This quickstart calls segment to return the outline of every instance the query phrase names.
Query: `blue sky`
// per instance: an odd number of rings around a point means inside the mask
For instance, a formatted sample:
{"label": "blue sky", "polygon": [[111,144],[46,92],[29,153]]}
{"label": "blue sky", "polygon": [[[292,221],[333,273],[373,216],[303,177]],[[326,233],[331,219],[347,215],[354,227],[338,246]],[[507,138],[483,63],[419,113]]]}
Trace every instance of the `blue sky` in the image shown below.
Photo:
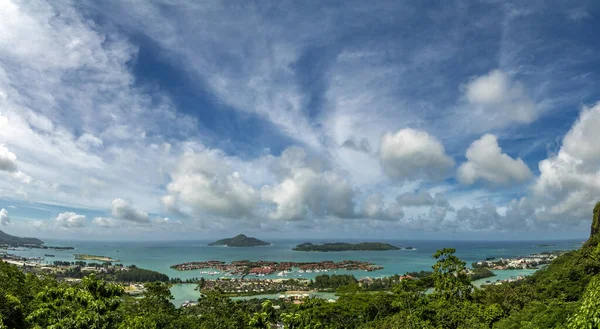
{"label": "blue sky", "polygon": [[311,237],[486,239],[561,238],[586,237],[592,208],[600,196],[600,132],[595,128],[600,122],[600,63],[597,38],[599,7],[596,1],[457,1],[435,2],[394,1],[292,2],[148,1],[6,1],[0,6],[0,229],[17,235],[85,239],[150,239],[207,238],[242,232],[268,237]]}

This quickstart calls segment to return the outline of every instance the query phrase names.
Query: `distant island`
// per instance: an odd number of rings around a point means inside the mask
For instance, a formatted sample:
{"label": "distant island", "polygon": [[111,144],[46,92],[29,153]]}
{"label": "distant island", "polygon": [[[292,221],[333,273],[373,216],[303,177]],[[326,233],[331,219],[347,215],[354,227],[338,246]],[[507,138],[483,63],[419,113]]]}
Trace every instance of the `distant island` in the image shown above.
{"label": "distant island", "polygon": [[31,238],[25,237],[25,238],[13,236],[6,233],[0,230],[0,245],[12,247],[19,247],[36,246],[40,246],[45,243],[41,240],[36,238]]}
{"label": "distant island", "polygon": [[75,259],[78,260],[93,260],[105,262],[120,262],[120,260],[111,258],[106,256],[102,256],[86,254],[74,254]]}
{"label": "distant island", "polygon": [[257,239],[253,237],[249,237],[243,234],[240,234],[232,238],[222,239],[212,243],[208,244],[208,246],[218,246],[239,247],[250,247],[259,246],[270,245],[270,243]]}
{"label": "distant island", "polygon": [[296,251],[319,252],[353,251],[371,251],[394,250],[400,250],[401,248],[389,244],[376,242],[366,242],[353,244],[351,243],[325,243],[321,245],[311,244],[313,243],[308,242],[297,245],[293,250]]}

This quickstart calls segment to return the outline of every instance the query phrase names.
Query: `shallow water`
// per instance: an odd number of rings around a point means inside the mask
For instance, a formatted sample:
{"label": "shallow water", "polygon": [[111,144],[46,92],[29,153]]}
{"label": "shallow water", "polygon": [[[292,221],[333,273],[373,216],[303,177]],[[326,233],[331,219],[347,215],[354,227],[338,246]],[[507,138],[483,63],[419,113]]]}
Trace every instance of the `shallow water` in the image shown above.
{"label": "shallow water", "polygon": [[[9,251],[9,253],[30,257],[42,257],[46,254],[55,254],[53,258],[46,258],[44,262],[51,263],[55,261],[75,261],[73,254],[82,253],[106,256],[121,260],[124,265],[134,264],[139,267],[166,273],[169,277],[183,279],[200,277],[211,278],[223,277],[223,274],[212,275],[202,274],[197,270],[181,272],[171,269],[171,265],[192,261],[220,260],[228,262],[236,260],[260,260],[305,262],[329,260],[333,261],[352,260],[366,261],[384,266],[383,270],[373,272],[340,270],[326,274],[352,274],[358,277],[382,277],[414,271],[429,270],[435,261],[431,256],[436,250],[446,247],[451,247],[457,250],[456,255],[469,264],[490,257],[517,257],[545,251],[578,249],[581,245],[580,240],[541,241],[433,241],[419,240],[413,241],[383,240],[379,241],[403,247],[411,246],[417,250],[322,252],[302,252],[290,250],[298,244],[309,241],[314,243],[331,242],[319,240],[276,240],[269,246],[239,248],[219,247],[207,247],[208,241],[170,241],[148,242],[108,242],[51,240],[45,241],[48,245],[71,246],[77,249],[64,251],[35,249],[20,251]],[[197,299],[198,293],[194,294],[187,288],[178,288],[174,286],[173,291],[177,301],[193,299]],[[323,273],[295,273],[282,278],[310,278]],[[507,271],[500,271],[498,276],[487,280],[494,281],[505,276],[518,276]],[[275,274],[263,278],[279,278]],[[358,242],[353,240],[335,240],[345,242]]]}

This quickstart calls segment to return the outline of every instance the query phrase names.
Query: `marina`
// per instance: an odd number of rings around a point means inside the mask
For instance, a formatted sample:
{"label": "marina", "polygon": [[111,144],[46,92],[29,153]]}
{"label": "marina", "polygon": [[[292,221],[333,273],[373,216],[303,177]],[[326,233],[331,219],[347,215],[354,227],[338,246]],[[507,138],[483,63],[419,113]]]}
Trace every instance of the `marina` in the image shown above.
{"label": "marina", "polygon": [[219,274],[228,275],[240,275],[263,276],[275,274],[280,277],[294,274],[313,273],[317,273],[341,270],[358,271],[373,271],[382,270],[383,266],[374,264],[369,262],[348,260],[344,260],[339,262],[328,261],[312,262],[291,262],[287,261],[283,262],[265,261],[251,261],[247,260],[235,261],[228,263],[221,261],[212,260],[200,262],[189,262],[180,264],[172,265],[171,268],[179,271],[187,271],[201,269],[212,269],[218,271],[200,271],[201,274],[206,274],[215,275]]}

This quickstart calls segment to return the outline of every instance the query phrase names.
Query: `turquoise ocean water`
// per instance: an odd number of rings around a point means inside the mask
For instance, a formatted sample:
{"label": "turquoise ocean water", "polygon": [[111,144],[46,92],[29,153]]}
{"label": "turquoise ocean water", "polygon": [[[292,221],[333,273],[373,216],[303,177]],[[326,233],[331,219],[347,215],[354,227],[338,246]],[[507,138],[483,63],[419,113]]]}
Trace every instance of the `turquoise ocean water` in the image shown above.
{"label": "turquoise ocean water", "polygon": [[[372,272],[339,270],[337,274],[352,274],[358,277],[381,277],[413,271],[430,270],[434,262],[432,255],[436,250],[446,247],[456,248],[458,256],[469,264],[490,257],[517,257],[545,251],[578,249],[583,240],[537,241],[434,241],[418,240],[412,241],[378,240],[402,247],[412,246],[416,250],[378,251],[356,251],[320,253],[314,252],[299,252],[290,250],[297,244],[308,241],[315,243],[332,242],[317,240],[269,240],[273,245],[267,246],[240,248],[218,247],[207,247],[208,241],[179,241],[131,242],[67,241],[46,239],[47,245],[72,246],[75,250],[63,251],[35,249],[8,252],[29,257],[42,257],[46,254],[52,254],[56,257],[46,258],[44,262],[63,261],[75,261],[73,254],[82,253],[106,256],[121,260],[124,265],[134,264],[139,267],[162,272],[173,278],[179,277],[183,279],[199,277],[212,278],[222,277],[224,274],[201,274],[199,270],[182,272],[170,269],[170,265],[192,261],[218,260],[227,262],[237,260],[259,260],[304,262],[329,260],[333,261],[350,260],[367,261],[384,266],[384,270]],[[179,306],[179,301],[198,298],[191,284],[183,287],[174,287],[175,304]],[[495,279],[531,273],[529,272],[497,273],[501,276]],[[321,273],[304,273],[301,277],[310,278]],[[286,278],[300,277],[297,272]],[[276,274],[262,278],[277,278]],[[358,242],[351,240],[335,240],[347,242]]]}

